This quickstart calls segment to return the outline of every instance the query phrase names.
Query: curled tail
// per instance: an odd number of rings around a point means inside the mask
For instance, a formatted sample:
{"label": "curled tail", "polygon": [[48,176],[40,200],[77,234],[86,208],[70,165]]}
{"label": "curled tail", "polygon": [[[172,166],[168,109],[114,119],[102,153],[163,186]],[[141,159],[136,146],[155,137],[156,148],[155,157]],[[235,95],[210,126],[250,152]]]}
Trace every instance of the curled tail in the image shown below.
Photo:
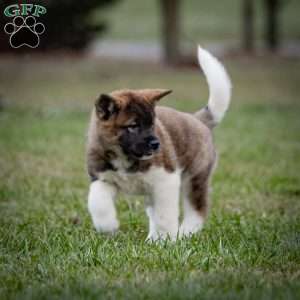
{"label": "curled tail", "polygon": [[210,128],[215,127],[223,118],[229,106],[231,95],[231,82],[229,77],[223,65],[212,55],[210,53],[199,46],[198,49],[198,60],[207,80],[209,88],[209,96],[208,105],[204,108],[197,112],[196,112],[195,116],[208,126]]}

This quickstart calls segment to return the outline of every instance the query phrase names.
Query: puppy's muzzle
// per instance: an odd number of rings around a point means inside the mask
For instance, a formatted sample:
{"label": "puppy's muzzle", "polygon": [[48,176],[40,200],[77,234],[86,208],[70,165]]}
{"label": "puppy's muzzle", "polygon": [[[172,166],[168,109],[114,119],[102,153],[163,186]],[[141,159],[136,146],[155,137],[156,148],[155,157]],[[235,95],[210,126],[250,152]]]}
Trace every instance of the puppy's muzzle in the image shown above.
{"label": "puppy's muzzle", "polygon": [[156,150],[157,152],[160,146],[160,142],[156,139],[155,139],[149,142],[149,148],[153,151],[155,152]]}
{"label": "puppy's muzzle", "polygon": [[160,147],[160,143],[158,139],[158,138],[153,135],[150,136],[145,139],[147,146],[147,148],[146,146],[148,152],[153,153],[158,151]]}

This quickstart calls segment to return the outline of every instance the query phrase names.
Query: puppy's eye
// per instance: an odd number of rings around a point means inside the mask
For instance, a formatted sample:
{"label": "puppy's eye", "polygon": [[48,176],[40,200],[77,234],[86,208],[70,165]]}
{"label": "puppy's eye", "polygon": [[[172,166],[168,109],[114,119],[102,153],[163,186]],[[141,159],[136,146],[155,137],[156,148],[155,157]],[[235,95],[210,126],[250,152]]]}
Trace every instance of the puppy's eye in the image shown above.
{"label": "puppy's eye", "polygon": [[129,132],[135,132],[138,128],[138,124],[137,123],[133,123],[127,126],[124,126],[124,130],[125,129]]}

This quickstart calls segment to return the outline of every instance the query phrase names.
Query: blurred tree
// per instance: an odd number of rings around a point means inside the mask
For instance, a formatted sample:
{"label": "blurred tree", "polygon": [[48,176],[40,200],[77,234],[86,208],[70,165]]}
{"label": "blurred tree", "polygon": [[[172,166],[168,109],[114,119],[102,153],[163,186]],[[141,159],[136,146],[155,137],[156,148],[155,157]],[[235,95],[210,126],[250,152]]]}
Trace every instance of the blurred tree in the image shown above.
{"label": "blurred tree", "polygon": [[[263,0],[264,16],[264,36],[265,44],[268,50],[272,51],[276,51],[279,46],[280,40],[280,32],[279,13],[283,6],[282,4],[288,1],[276,0]],[[251,53],[254,49],[255,34],[254,29],[254,0],[242,0],[242,24],[243,22],[242,31],[242,41],[243,49]]]}
{"label": "blurred tree", "polygon": [[164,61],[168,64],[172,65],[176,64],[181,60],[180,41],[180,0],[160,0],[162,18],[162,40],[164,55]]}
{"label": "blurred tree", "polygon": [[254,5],[253,0],[243,0],[242,7],[242,45],[243,49],[247,52],[252,52],[254,49]]}
{"label": "blurred tree", "polygon": [[280,4],[280,0],[264,0],[265,12],[265,41],[267,49],[271,51],[275,51],[278,48],[280,40],[279,31],[279,22],[278,18],[281,5]]}
{"label": "blurred tree", "polygon": [[[96,25],[91,23],[90,17],[93,10],[110,5],[118,0],[90,0],[86,1],[78,0],[56,0],[34,1],[34,0],[30,3],[37,3],[46,7],[47,13],[39,17],[37,21],[43,23],[46,29],[40,39],[40,45],[35,51],[39,50],[62,49],[82,50],[94,36],[100,32],[102,32],[106,29],[106,25],[103,21],[99,21]],[[9,37],[1,29],[0,38],[0,51],[8,51],[13,50],[8,43]],[[12,18],[5,17],[0,19],[0,26],[2,29],[7,22],[12,22]],[[3,0],[0,1],[2,12],[5,7],[11,4],[11,0]],[[31,50],[30,48],[23,46],[16,51],[26,51]],[[14,2],[25,3],[25,1],[16,1]]]}

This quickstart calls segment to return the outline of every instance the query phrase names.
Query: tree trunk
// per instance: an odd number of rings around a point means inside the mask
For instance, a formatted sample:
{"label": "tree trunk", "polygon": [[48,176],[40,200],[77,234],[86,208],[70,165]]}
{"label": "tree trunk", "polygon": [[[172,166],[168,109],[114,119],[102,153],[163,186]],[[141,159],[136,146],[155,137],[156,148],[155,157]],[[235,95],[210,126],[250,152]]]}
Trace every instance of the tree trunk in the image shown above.
{"label": "tree trunk", "polygon": [[254,48],[254,12],[253,1],[251,0],[243,0],[242,9],[242,21],[243,27],[242,25],[243,30],[242,35],[242,43],[243,49],[247,52],[253,52]]}
{"label": "tree trunk", "polygon": [[279,0],[264,0],[265,4],[265,37],[266,47],[271,51],[276,51],[279,45],[279,35],[278,20],[279,4]]}
{"label": "tree trunk", "polygon": [[179,17],[180,9],[180,0],[160,0],[161,7],[162,27],[162,40],[164,60],[167,63],[172,65],[177,64],[180,60],[181,56],[180,47],[180,15]]}

